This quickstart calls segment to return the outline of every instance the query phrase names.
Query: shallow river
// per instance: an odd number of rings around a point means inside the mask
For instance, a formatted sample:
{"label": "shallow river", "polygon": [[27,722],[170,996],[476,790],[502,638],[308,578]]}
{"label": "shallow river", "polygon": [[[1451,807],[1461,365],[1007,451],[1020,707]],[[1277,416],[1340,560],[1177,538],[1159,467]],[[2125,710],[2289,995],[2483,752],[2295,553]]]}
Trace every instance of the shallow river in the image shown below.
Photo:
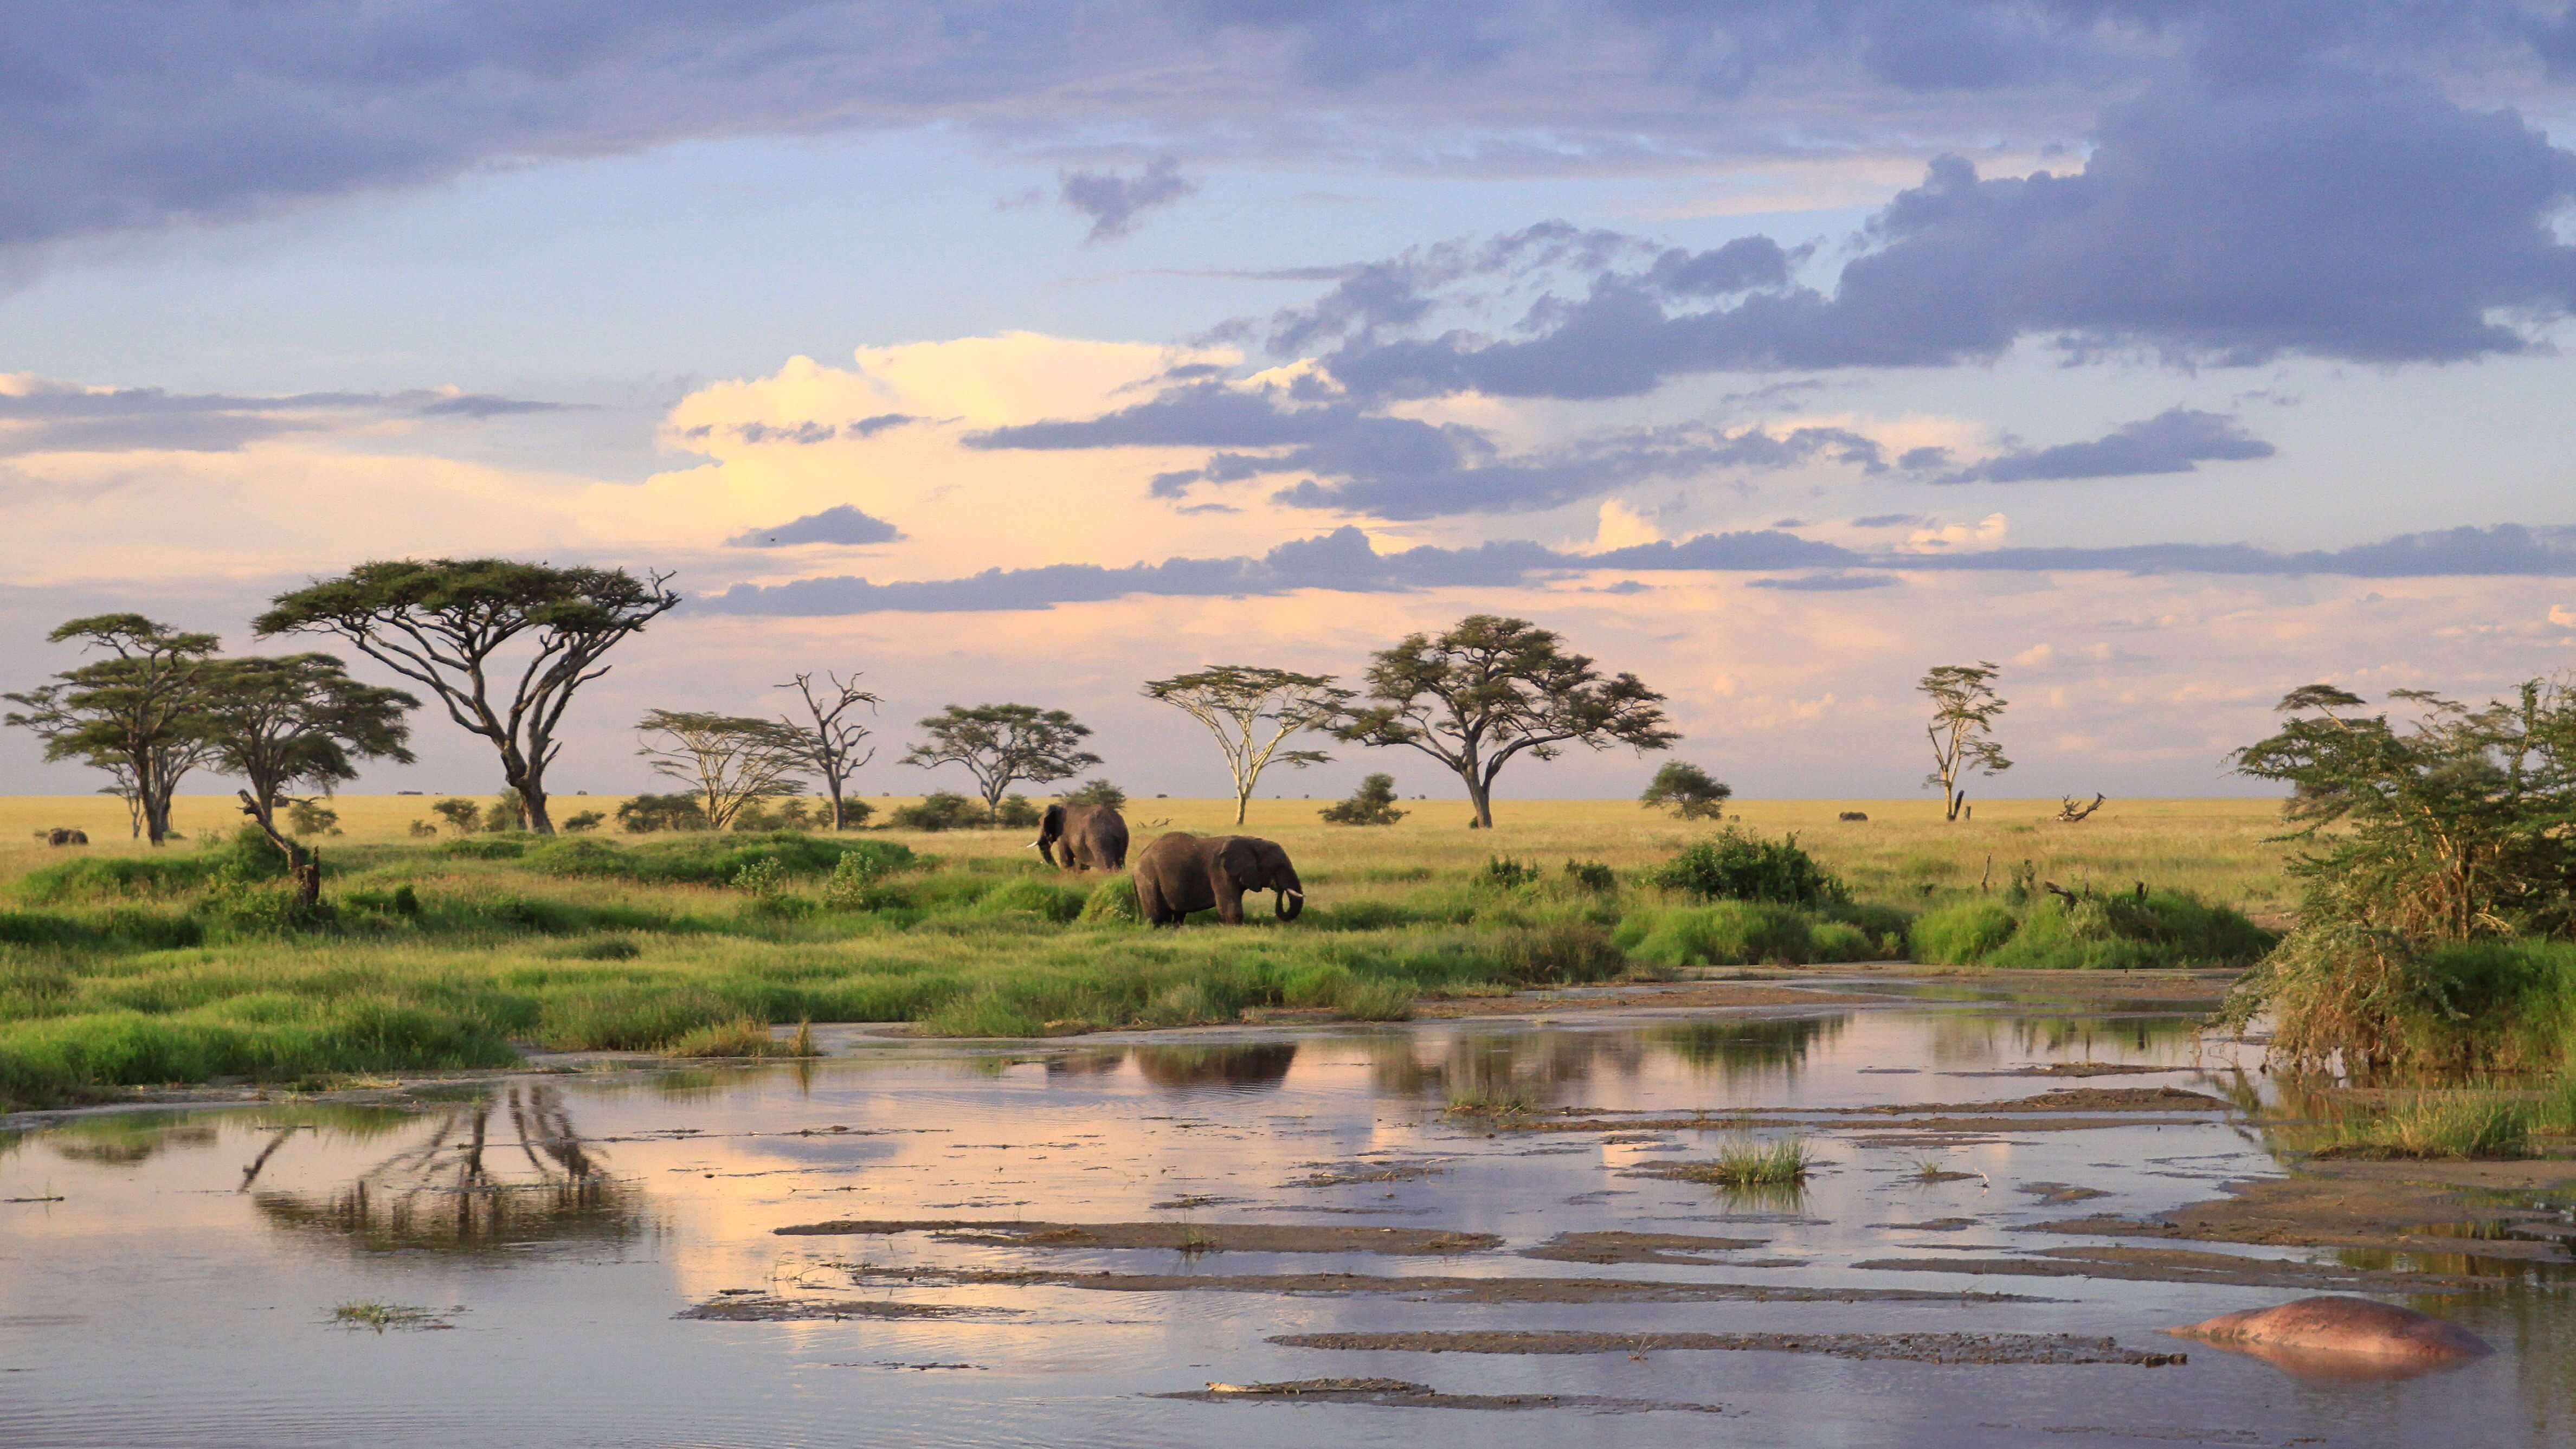
{"label": "shallow river", "polygon": [[[1802,1128],[1819,1162],[1803,1189],[1747,1194],[1651,1174],[1712,1156],[1730,1134],[1688,1125],[1525,1130],[1565,1106],[1670,1115],[2003,1100],[2062,1086],[2173,1086],[2256,1106],[2261,1078],[2176,1015],[2068,1015],[2007,1000],[1688,1020],[1608,1018],[1097,1039],[1003,1052],[862,1040],[819,1062],[709,1071],[553,1074],[457,1088],[401,1108],[306,1105],[85,1115],[0,1139],[0,1208],[0,1443],[8,1446],[1117,1444],[1378,1444],[1473,1438],[1488,1445],[2531,1445],[2576,1443],[2576,1324],[2551,1269],[2456,1258],[2434,1267],[2495,1275],[2494,1289],[2405,1300],[2469,1325],[2502,1351],[2463,1369],[2396,1382],[2317,1382],[2156,1329],[2301,1295],[2285,1289],[1954,1272],[1945,1265],[2118,1242],[2016,1229],[2085,1214],[2152,1215],[2280,1168],[2241,1110],[2165,1112],[2081,1130],[1926,1129],[1897,1116],[1821,1115]],[[1378,1387],[1363,1401],[1206,1394],[1206,1386],[1329,1378],[1401,1380],[1459,1400]],[[2069,1082],[2001,1072],[2061,1060],[2183,1068]],[[1480,1352],[1310,1336],[1478,1331]],[[344,1325],[334,1311],[360,1302],[426,1310],[427,1321]],[[1728,1241],[1595,1253],[1605,1231]],[[1520,1120],[1444,1113],[1457,1098],[1526,1102]],[[2335,1263],[2333,1253],[2186,1244],[2192,1249]],[[1930,1335],[2003,1335],[1966,1363]],[[778,1228],[857,1220],[872,1231],[780,1235]],[[1493,1335],[1561,1329],[1608,1338],[1503,1340]],[[1227,1242],[1243,1224],[1317,1229]],[[1107,1233],[1028,1225],[1162,1224]]]}

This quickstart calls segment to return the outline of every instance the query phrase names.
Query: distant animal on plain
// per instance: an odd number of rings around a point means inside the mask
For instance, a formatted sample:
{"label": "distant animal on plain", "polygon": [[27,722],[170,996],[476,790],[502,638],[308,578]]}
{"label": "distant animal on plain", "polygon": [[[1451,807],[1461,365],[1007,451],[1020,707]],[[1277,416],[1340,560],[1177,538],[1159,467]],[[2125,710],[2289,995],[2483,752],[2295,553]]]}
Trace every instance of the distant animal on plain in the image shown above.
{"label": "distant animal on plain", "polygon": [[57,847],[76,845],[88,845],[90,841],[84,830],[76,828],[55,828],[45,833],[48,846]]}
{"label": "distant animal on plain", "polygon": [[1870,818],[1864,811],[1842,811],[1838,816],[1839,820],[1845,822],[1866,822]]}
{"label": "distant animal on plain", "polygon": [[[1129,841],[1129,830],[1120,812],[1108,805],[1067,805],[1051,804],[1045,812],[1035,846],[1049,863],[1079,871],[1090,869],[1116,870],[1125,868]],[[1060,846],[1062,859],[1055,853]]]}
{"label": "distant animal on plain", "polygon": [[1275,891],[1274,912],[1283,921],[1294,921],[1303,910],[1303,885],[1285,851],[1273,841],[1245,836],[1203,837],[1177,832],[1158,837],[1140,853],[1134,872],[1140,913],[1148,925],[1179,925],[1189,913],[1213,907],[1224,924],[1243,924],[1242,897],[1247,891]]}

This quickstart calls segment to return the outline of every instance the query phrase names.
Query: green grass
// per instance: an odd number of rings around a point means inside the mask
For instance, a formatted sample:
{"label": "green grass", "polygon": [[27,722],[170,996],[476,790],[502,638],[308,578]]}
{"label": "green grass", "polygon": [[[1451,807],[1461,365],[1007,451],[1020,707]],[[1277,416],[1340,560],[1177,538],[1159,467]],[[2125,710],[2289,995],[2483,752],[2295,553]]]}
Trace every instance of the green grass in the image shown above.
{"label": "green grass", "polygon": [[[1709,830],[1602,803],[1533,804],[1492,834],[1415,821],[1359,832],[1280,818],[1292,802],[1257,801],[1253,826],[1288,843],[1311,890],[1300,922],[1143,930],[1128,878],[1055,872],[1028,855],[1017,832],[523,837],[401,838],[420,801],[339,801],[350,835],[324,846],[326,911],[308,921],[293,913],[274,850],[181,818],[201,838],[154,853],[108,845],[74,857],[13,846],[14,886],[0,896],[0,1106],[62,1101],[128,1086],[230,1079],[315,1085],[351,1075],[506,1067],[529,1049],[744,1054],[776,1049],[766,1029],[776,1022],[914,1022],[933,1032],[1008,1037],[1233,1021],[1281,1007],[1362,1020],[1404,1020],[1422,998],[1607,981],[1707,965],[1828,963],[1900,957],[1927,872],[1906,858],[1992,842],[1914,823],[1840,829],[1797,817],[1801,845],[1855,882],[1855,899],[1810,906],[1694,898],[1650,884],[1655,866]],[[2043,940],[2028,909],[1981,956],[2093,951],[2081,930]],[[1153,802],[1130,814],[1205,830],[1204,802]],[[2156,916],[2173,940],[2195,939],[2184,912]],[[2167,958],[2133,951],[2106,965]],[[1541,866],[1498,873],[1500,858]],[[1949,872],[1966,892],[1979,872]],[[1928,924],[1955,907],[1934,898]]]}
{"label": "green grass", "polygon": [[1788,1188],[1802,1184],[1816,1165],[1805,1140],[1796,1138],[1765,1141],[1747,1136],[1731,1139],[1720,1145],[1716,1156],[1708,1161],[1678,1165],[1675,1175],[1732,1189]]}
{"label": "green grass", "polygon": [[337,1326],[369,1329],[380,1335],[390,1329],[424,1329],[445,1328],[450,1326],[428,1309],[409,1305],[400,1305],[380,1300],[355,1300],[340,1304],[334,1308],[329,1322]]}
{"label": "green grass", "polygon": [[2331,1125],[2314,1148],[2314,1155],[2398,1159],[2479,1159],[2518,1158],[2530,1155],[2533,1129],[2564,1109],[2572,1094],[2563,1087],[2553,1100],[2541,1106],[2489,1092],[2447,1093],[2406,1098],[2384,1111],[2347,1117]]}

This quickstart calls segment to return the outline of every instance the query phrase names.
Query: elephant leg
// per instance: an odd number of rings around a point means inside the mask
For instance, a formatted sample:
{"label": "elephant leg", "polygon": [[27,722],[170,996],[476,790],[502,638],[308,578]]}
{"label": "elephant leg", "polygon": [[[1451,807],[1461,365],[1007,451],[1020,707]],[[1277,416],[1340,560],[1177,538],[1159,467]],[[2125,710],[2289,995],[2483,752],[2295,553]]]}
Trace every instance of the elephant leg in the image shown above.
{"label": "elephant leg", "polygon": [[1136,881],[1140,916],[1148,926],[1160,926],[1172,923],[1172,918],[1168,912],[1163,894],[1149,878],[1140,874]]}
{"label": "elephant leg", "polygon": [[1242,894],[1241,890],[1227,889],[1217,892],[1216,908],[1221,922],[1228,925],[1242,925],[1244,921],[1242,906]]}

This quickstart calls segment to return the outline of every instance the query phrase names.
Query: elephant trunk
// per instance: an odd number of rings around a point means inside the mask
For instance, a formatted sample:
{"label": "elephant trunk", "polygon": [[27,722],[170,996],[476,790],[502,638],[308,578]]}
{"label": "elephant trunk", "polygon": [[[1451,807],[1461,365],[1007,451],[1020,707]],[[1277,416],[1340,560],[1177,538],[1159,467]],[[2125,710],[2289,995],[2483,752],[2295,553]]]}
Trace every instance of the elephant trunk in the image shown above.
{"label": "elephant trunk", "polygon": [[1302,890],[1282,888],[1274,898],[1274,911],[1278,919],[1284,922],[1294,922],[1302,913],[1305,898]]}

